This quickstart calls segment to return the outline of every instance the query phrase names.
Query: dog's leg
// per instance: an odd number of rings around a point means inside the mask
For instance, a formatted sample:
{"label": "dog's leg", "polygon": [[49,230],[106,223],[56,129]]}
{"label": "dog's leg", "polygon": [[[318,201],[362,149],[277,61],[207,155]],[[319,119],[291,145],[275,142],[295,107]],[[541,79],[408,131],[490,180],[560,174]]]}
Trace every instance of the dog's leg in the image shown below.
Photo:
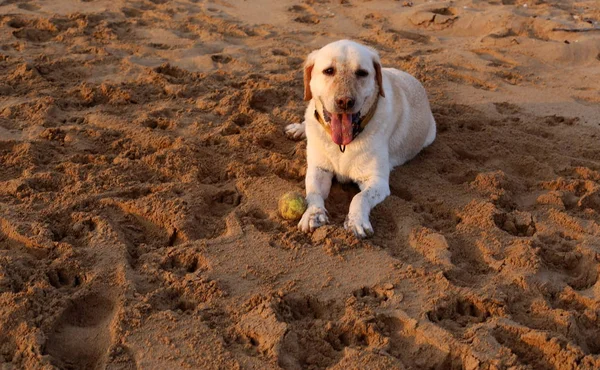
{"label": "dog's leg", "polygon": [[324,204],[324,200],[328,197],[332,181],[333,173],[314,166],[307,167],[306,182],[306,199],[308,204],[307,209],[303,215],[298,225],[299,229],[304,232],[312,231],[319,227],[328,223],[328,216]]}
{"label": "dog's leg", "polygon": [[370,211],[378,204],[384,200],[390,193],[388,180],[383,178],[374,178],[367,182],[359,184],[361,191],[351,201],[349,212],[344,225],[346,229],[353,232],[357,237],[362,238],[373,234],[373,229],[369,220]]}
{"label": "dog's leg", "polygon": [[287,125],[284,130],[287,137],[293,140],[300,140],[306,138],[305,127],[305,122],[301,123],[296,123]]}

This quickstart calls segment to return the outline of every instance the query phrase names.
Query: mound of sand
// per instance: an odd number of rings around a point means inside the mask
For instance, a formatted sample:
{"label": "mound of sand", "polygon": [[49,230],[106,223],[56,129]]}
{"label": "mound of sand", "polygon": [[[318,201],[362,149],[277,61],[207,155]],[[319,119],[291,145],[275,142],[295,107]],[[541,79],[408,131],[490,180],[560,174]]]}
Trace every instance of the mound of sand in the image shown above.
{"label": "mound of sand", "polygon": [[[0,4],[0,362],[2,369],[36,368],[99,369],[253,368],[316,369],[377,369],[598,368],[600,364],[600,158],[598,104],[600,100],[600,8],[596,1],[461,0],[450,2],[372,0],[298,0],[214,1],[3,0]],[[327,205],[333,223],[308,236],[277,216],[277,198],[286,191],[303,191],[305,143],[286,140],[282,127],[303,117],[301,64],[310,51],[339,38],[352,38],[378,48],[384,65],[409,71],[423,82],[429,93],[439,130],[438,140],[416,158],[391,173],[392,195],[373,211],[374,238],[358,242],[341,227],[356,186],[334,184]]]}

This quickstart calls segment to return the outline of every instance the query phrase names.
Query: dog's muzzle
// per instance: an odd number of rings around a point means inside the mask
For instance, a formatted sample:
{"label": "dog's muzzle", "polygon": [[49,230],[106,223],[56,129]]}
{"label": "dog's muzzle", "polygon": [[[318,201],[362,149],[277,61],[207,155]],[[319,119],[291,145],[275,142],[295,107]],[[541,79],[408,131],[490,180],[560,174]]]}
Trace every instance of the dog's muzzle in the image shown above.
{"label": "dog's muzzle", "polygon": [[374,114],[377,107],[378,99],[375,102],[365,116],[361,116],[361,112],[353,113],[332,114],[325,109],[324,105],[320,98],[315,101],[322,106],[323,118],[319,114],[318,109],[315,109],[315,117],[324,129],[331,137],[332,141],[339,146],[340,151],[344,154],[347,145],[355,139],[364,129]]}

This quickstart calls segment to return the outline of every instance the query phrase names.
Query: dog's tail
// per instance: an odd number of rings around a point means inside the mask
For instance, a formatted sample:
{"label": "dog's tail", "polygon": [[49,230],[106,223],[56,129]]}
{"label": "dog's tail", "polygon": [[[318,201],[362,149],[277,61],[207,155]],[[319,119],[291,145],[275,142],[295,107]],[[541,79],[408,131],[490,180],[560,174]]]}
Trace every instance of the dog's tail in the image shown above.
{"label": "dog's tail", "polygon": [[306,138],[305,126],[305,122],[301,122],[303,123],[296,123],[287,125],[284,130],[287,137],[293,140],[301,140],[305,138]]}

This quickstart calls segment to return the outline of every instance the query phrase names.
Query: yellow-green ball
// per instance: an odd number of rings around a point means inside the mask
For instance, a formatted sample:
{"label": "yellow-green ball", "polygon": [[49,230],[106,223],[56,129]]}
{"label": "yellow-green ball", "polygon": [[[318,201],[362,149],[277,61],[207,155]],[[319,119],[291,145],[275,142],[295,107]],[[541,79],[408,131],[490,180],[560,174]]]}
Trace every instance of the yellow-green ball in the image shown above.
{"label": "yellow-green ball", "polygon": [[306,202],[303,196],[296,192],[288,192],[282,196],[279,200],[278,206],[280,215],[285,219],[290,220],[298,220],[301,218],[307,207]]}

